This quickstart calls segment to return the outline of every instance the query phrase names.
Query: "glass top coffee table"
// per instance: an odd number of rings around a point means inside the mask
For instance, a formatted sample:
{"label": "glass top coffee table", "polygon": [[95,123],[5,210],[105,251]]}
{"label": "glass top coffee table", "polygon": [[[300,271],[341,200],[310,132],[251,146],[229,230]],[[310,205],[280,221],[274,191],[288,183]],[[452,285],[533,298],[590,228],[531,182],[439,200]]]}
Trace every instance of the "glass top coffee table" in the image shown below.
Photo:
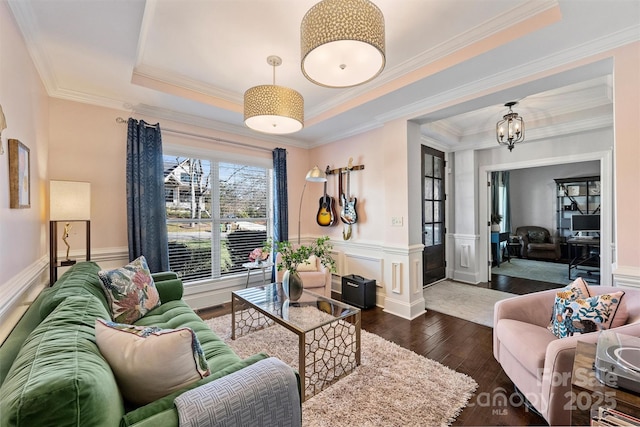
{"label": "glass top coffee table", "polygon": [[360,309],[320,295],[304,290],[300,299],[294,302],[287,299],[280,282],[241,290],[232,292],[232,338],[277,324],[284,327],[298,336],[299,348],[299,361],[298,370],[300,375],[303,401],[324,389],[355,369],[361,363],[361,316]]}

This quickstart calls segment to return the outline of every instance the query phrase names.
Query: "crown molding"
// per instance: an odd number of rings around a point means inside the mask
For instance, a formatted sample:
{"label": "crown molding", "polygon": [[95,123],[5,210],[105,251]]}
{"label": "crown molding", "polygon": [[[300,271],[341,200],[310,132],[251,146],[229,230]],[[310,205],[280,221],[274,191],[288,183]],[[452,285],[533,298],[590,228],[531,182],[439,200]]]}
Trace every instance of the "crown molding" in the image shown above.
{"label": "crown molding", "polygon": [[542,1],[529,2],[509,10],[462,33],[456,37],[439,44],[407,61],[403,62],[392,68],[385,69],[383,74],[370,83],[343,91],[337,96],[322,104],[309,110],[307,114],[309,119],[331,110],[352,99],[390,83],[403,76],[444,58],[459,50],[490,36],[500,32],[535,15],[559,5],[557,0],[540,0]]}
{"label": "crown molding", "polygon": [[50,59],[45,50],[40,47],[37,42],[37,28],[35,15],[32,8],[31,2],[19,0],[7,0],[9,6],[25,41],[26,47],[49,96],[55,96],[59,87]]}
{"label": "crown molding", "polygon": [[196,80],[174,73],[151,66],[140,64],[133,69],[131,83],[151,89],[158,90],[159,85],[163,87],[162,91],[168,93],[179,96],[184,95],[185,90],[197,94],[200,101],[216,106],[229,109],[230,105],[233,111],[243,111],[243,95],[239,95],[234,92],[222,90],[214,86],[205,84],[200,81]]}
{"label": "crown molding", "polygon": [[440,106],[453,100],[470,97],[478,93],[489,91],[493,88],[566,65],[607,51],[640,40],[640,26],[632,26],[593,41],[587,42],[579,46],[569,48],[519,66],[504,70],[491,76],[462,85],[454,89],[446,91],[425,99],[388,112],[375,117],[376,120],[384,122],[401,118],[414,116],[435,110]]}
{"label": "crown molding", "polygon": [[[540,127],[535,128],[527,131],[524,143],[531,143],[535,141],[547,140],[551,138],[557,138],[579,133],[584,133],[613,127],[613,117],[610,115],[602,115],[602,116]],[[459,151],[489,149],[501,146],[496,142],[494,134],[487,132],[485,136],[480,136],[468,141],[462,141],[449,147],[450,151],[455,152]]]}

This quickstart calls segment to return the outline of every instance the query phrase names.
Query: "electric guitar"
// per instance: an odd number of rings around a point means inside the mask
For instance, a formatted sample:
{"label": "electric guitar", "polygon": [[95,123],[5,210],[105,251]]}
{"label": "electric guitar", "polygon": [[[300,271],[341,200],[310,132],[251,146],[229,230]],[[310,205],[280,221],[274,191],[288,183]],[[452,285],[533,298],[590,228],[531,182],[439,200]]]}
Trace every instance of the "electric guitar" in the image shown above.
{"label": "electric guitar", "polygon": [[349,160],[349,165],[344,173],[347,175],[347,190],[346,195],[342,190],[342,179],[343,171],[340,172],[340,198],[341,210],[340,215],[342,222],[346,224],[346,225],[343,231],[343,240],[349,240],[351,236],[351,225],[357,222],[357,217],[356,208],[357,198],[350,196],[350,171],[352,167],[352,157]]}
{"label": "electric guitar", "polygon": [[334,225],[336,217],[334,213],[335,211],[335,207],[334,198],[327,195],[327,183],[325,180],[324,185],[324,195],[319,200],[319,209],[317,215],[317,221],[318,225],[323,226],[330,226]]}

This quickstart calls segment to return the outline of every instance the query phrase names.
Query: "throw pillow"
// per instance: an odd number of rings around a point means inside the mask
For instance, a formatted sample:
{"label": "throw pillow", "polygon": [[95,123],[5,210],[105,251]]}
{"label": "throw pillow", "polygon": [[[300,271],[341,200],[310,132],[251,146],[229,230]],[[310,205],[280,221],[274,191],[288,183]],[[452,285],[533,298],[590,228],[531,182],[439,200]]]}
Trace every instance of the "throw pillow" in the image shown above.
{"label": "throw pillow", "polygon": [[111,309],[113,321],[124,323],[132,323],[160,304],[160,299],[145,258],[141,256],[122,268],[111,270],[100,270],[98,274],[100,278]]}
{"label": "throw pillow", "polygon": [[559,338],[563,338],[575,335],[609,329],[625,292],[621,291],[617,293],[597,295],[586,298],[566,299],[566,292],[560,292],[556,295],[553,312],[553,318],[551,323],[547,328]]}
{"label": "throw pillow", "polygon": [[143,405],[158,399],[182,388],[210,374],[209,368],[199,341],[191,328],[165,329],[122,324],[96,319],[95,326],[96,341],[100,351],[111,367],[124,397],[134,404]]}
{"label": "throw pillow", "polygon": [[299,272],[302,272],[317,271],[317,258],[315,255],[311,255],[305,262],[299,264],[296,270]]}
{"label": "throw pillow", "polygon": [[528,238],[530,243],[545,243],[546,239],[546,233],[542,231],[537,231],[533,230],[535,231],[530,231],[528,234]]}
{"label": "throw pillow", "polygon": [[558,296],[560,296],[565,299],[574,300],[580,298],[587,298],[592,296],[589,290],[588,285],[584,279],[578,276],[574,281],[558,292]]}

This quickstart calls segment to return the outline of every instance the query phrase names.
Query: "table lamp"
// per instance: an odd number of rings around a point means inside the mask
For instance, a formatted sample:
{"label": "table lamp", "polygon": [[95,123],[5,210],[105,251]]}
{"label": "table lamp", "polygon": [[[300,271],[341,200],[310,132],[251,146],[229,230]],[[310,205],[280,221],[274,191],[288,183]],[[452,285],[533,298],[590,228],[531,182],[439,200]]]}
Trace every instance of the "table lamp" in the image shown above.
{"label": "table lamp", "polygon": [[89,254],[90,239],[89,234],[90,208],[90,183],[86,182],[60,181],[52,181],[50,183],[50,220],[52,260],[57,259],[56,247],[57,231],[57,222],[64,222],[65,224],[62,240],[67,247],[66,254],[66,258],[59,264],[62,266],[74,265],[76,261],[69,258],[70,245],[67,240],[70,231],[72,227],[71,222],[78,221],[87,221],[87,254]]}

